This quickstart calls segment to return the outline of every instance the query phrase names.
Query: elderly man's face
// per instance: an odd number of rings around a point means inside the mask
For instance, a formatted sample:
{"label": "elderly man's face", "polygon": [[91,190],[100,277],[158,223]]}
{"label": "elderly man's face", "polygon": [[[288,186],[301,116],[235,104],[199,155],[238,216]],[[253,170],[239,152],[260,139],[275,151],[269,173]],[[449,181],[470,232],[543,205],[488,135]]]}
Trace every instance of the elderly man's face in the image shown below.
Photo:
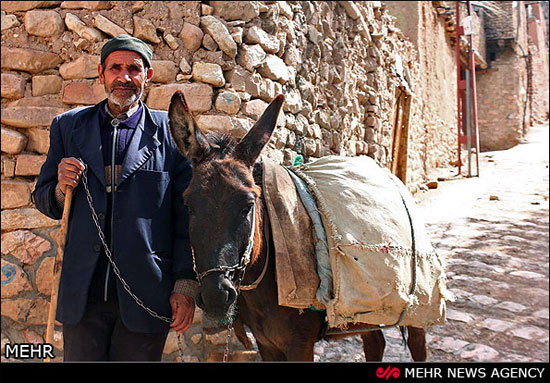
{"label": "elderly man's face", "polygon": [[137,52],[121,50],[113,52],[106,57],[104,67],[98,66],[100,83],[104,84],[108,98],[109,106],[115,114],[125,112],[137,103],[143,94],[145,87],[152,76],[152,69],[145,70],[143,58]]}

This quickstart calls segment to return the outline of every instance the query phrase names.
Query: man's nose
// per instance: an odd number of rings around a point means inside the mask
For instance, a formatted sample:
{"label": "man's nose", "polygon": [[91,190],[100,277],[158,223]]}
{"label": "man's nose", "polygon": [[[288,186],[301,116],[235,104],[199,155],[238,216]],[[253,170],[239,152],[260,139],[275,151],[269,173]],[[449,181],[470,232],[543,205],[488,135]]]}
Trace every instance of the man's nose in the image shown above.
{"label": "man's nose", "polygon": [[118,74],[117,79],[118,77],[119,81],[126,82],[131,82],[131,78],[129,72],[126,70],[121,70]]}

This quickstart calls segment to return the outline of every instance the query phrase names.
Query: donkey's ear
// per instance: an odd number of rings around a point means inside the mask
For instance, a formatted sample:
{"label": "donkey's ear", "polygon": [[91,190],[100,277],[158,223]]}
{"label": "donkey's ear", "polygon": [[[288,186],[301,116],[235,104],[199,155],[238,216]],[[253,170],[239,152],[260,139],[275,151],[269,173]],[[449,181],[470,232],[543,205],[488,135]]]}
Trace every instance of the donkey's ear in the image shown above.
{"label": "donkey's ear", "polygon": [[210,146],[206,138],[198,126],[191,112],[185,96],[182,92],[177,91],[172,96],[168,112],[170,132],[175,143],[180,152],[193,162],[198,162],[208,151]]}
{"label": "donkey's ear", "polygon": [[250,166],[254,164],[260,153],[271,137],[276,126],[277,119],[284,100],[284,95],[277,95],[272,101],[255,124],[236,146],[233,157],[242,161],[246,164]]}

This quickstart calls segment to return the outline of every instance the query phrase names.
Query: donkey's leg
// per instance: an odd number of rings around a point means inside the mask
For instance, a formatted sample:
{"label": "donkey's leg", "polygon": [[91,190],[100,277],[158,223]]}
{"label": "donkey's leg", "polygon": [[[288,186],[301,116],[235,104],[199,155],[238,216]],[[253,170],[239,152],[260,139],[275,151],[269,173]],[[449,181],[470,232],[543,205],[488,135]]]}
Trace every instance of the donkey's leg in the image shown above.
{"label": "donkey's leg", "polygon": [[282,352],[270,345],[266,345],[261,343],[262,342],[257,342],[258,349],[263,362],[264,361],[287,361],[286,357],[283,352]]}
{"label": "donkey's leg", "polygon": [[386,344],[384,336],[381,330],[373,330],[360,334],[363,341],[363,347],[366,361],[382,361],[385,347]]}
{"label": "donkey's leg", "polygon": [[407,342],[409,349],[411,353],[411,356],[414,361],[427,361],[427,354],[428,354],[426,345],[425,332],[423,328],[419,328],[407,326],[408,334],[408,338]]}
{"label": "donkey's leg", "polygon": [[313,361],[313,355],[314,343],[318,340],[323,318],[316,312],[305,311],[303,314],[299,314],[299,310],[286,307],[278,306],[270,316],[253,324],[251,328],[257,343],[262,360],[267,361]]}
{"label": "donkey's leg", "polygon": [[[302,342],[288,342],[283,338],[284,343],[288,345],[288,346],[272,344],[265,344],[257,341],[258,349],[263,361],[313,361],[313,356],[314,342],[309,342],[305,344]],[[291,346],[287,344],[292,343]]]}
{"label": "donkey's leg", "polygon": [[233,324],[233,329],[236,336],[238,340],[242,343],[246,350],[252,350],[253,348],[252,342],[251,342],[246,333],[243,322],[242,321],[240,316],[237,316],[237,317]]}
{"label": "donkey's leg", "polygon": [[321,329],[324,323],[324,313],[310,310],[305,310],[301,313],[296,309],[290,309],[291,311],[283,309],[291,313],[290,320],[286,323],[293,323],[280,332],[284,337],[281,342],[281,347],[285,354],[288,361],[308,361],[312,362],[314,359],[314,345],[319,339]]}
{"label": "donkey's leg", "polygon": [[312,362],[314,359],[314,344],[317,339],[310,339],[305,342],[301,342],[290,347],[285,352],[287,361],[307,361]]}

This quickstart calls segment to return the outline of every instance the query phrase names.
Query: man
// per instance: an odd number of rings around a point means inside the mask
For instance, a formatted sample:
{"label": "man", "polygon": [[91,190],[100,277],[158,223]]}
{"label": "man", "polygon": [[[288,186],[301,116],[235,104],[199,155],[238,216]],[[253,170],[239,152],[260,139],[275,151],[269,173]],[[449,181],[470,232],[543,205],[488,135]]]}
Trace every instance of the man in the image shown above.
{"label": "man", "polygon": [[[191,179],[191,165],[177,150],[170,137],[166,112],[150,110],[139,100],[153,73],[151,66],[152,50],[139,39],[121,34],[104,44],[98,69],[100,82],[104,85],[108,98],[94,106],[75,109],[55,117],[50,128],[50,148],[33,193],[35,205],[44,214],[55,219],[61,219],[66,189],[70,187],[74,189],[58,297],[57,319],[63,324],[64,360],[160,360],[169,328],[183,333],[192,323],[195,305],[193,296],[197,286],[188,236],[188,214],[182,200],[182,194]],[[174,319],[171,324],[152,316],[127,292],[106,255],[106,246],[109,250],[122,278],[137,298],[158,315]],[[105,240],[101,241],[89,207],[82,179],[84,163],[87,167],[88,186]]]}

